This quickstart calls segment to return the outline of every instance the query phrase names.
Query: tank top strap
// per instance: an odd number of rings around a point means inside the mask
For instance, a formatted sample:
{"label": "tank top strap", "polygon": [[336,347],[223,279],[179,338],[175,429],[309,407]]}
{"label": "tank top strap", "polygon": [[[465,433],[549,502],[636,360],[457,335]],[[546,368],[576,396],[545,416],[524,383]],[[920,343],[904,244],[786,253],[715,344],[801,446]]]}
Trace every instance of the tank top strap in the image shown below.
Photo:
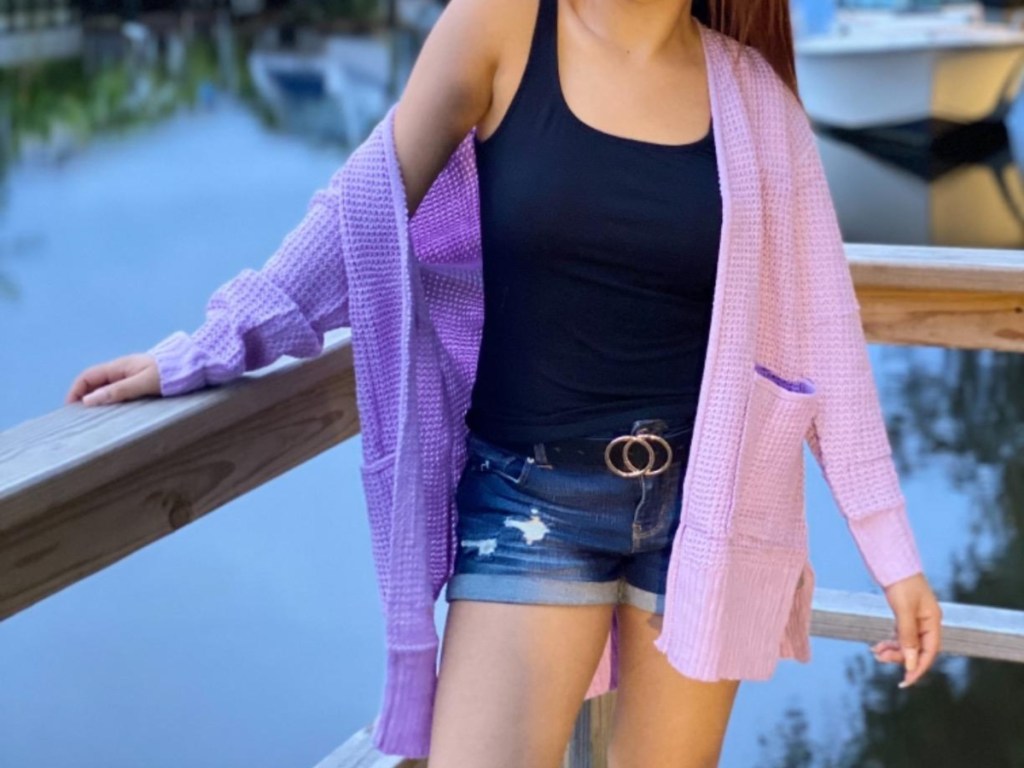
{"label": "tank top strap", "polygon": [[549,74],[553,72],[557,64],[557,21],[559,0],[539,0],[538,18],[534,34],[534,43],[536,58],[543,63]]}
{"label": "tank top strap", "polygon": [[557,22],[558,0],[539,0],[539,4],[528,55],[528,60],[522,78],[518,100],[531,102],[533,106],[538,106],[554,97],[557,84]]}

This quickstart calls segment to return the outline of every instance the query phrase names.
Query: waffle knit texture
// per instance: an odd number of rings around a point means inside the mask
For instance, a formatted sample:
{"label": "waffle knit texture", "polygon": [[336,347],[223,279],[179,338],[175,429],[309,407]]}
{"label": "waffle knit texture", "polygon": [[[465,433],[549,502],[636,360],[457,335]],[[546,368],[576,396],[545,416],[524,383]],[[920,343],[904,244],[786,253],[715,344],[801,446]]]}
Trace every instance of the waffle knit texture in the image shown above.
{"label": "waffle knit texture", "polygon": [[[805,513],[804,443],[809,445],[872,578],[882,587],[922,571],[870,367],[860,313],[836,217],[811,128],[803,110],[760,53],[701,25],[708,70],[724,217],[708,350],[669,571],[663,629],[654,644],[680,673],[702,680],[770,678],[781,657],[807,662],[814,572],[809,559]],[[152,347],[165,397],[224,383],[286,355],[309,358],[321,353],[326,329],[351,327],[363,450],[361,469],[386,630],[386,672],[373,741],[383,753],[427,757],[440,644],[434,621],[434,604],[452,572],[456,544],[454,490],[466,458],[464,415],[468,407],[481,336],[483,305],[477,180],[471,130],[454,151],[411,219],[393,140],[395,103],[323,188],[314,193],[305,216],[261,270],[245,270],[211,295],[203,325],[189,335],[179,330]],[[617,687],[618,632],[614,623],[586,698]]]}

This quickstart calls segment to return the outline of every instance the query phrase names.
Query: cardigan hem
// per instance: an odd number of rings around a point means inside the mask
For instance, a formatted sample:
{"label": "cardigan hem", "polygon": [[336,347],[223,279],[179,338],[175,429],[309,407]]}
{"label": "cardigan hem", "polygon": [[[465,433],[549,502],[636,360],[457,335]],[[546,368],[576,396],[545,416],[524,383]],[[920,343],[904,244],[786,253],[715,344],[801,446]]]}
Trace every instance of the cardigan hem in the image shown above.
{"label": "cardigan hem", "polygon": [[434,700],[437,683],[437,643],[410,649],[388,647],[382,701],[373,729],[373,744],[383,754],[413,758],[426,758],[429,752]]}
{"label": "cardigan hem", "polygon": [[767,559],[752,551],[728,546],[712,564],[701,563],[701,539],[684,530],[677,567],[671,568],[662,632],[653,642],[677,671],[694,679],[711,682],[723,679],[767,680],[771,678],[780,658],[795,658],[799,661],[809,661],[806,639],[813,579],[807,579],[809,570],[806,549]]}

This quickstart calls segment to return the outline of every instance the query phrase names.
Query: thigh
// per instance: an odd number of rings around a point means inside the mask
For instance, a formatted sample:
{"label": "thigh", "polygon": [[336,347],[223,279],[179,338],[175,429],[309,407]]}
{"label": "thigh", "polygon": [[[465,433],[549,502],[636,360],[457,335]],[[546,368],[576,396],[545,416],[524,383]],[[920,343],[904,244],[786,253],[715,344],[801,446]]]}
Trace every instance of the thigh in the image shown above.
{"label": "thigh", "polygon": [[726,730],[740,680],[727,680],[710,683],[686,677],[672,667],[665,656],[653,644],[661,630],[662,616],[627,603],[618,607],[619,651],[619,678],[609,748],[609,768],[715,768],[718,764]]}
{"label": "thigh", "polygon": [[430,768],[558,768],[561,764],[575,721],[602,652],[610,627],[613,605],[534,605],[461,599],[450,603],[444,633],[431,739]]}

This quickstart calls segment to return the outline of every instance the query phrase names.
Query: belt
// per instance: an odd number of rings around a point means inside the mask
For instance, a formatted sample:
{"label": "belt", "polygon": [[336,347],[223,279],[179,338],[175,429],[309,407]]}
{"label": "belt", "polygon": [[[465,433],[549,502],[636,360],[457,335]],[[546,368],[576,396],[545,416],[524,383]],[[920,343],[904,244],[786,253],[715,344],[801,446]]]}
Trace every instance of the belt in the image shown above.
{"label": "belt", "polygon": [[669,431],[663,419],[642,419],[635,422],[630,432],[608,437],[576,437],[537,442],[499,442],[501,446],[531,457],[539,466],[602,466],[621,477],[657,476],[679,463],[688,455],[693,429],[692,425]]}

